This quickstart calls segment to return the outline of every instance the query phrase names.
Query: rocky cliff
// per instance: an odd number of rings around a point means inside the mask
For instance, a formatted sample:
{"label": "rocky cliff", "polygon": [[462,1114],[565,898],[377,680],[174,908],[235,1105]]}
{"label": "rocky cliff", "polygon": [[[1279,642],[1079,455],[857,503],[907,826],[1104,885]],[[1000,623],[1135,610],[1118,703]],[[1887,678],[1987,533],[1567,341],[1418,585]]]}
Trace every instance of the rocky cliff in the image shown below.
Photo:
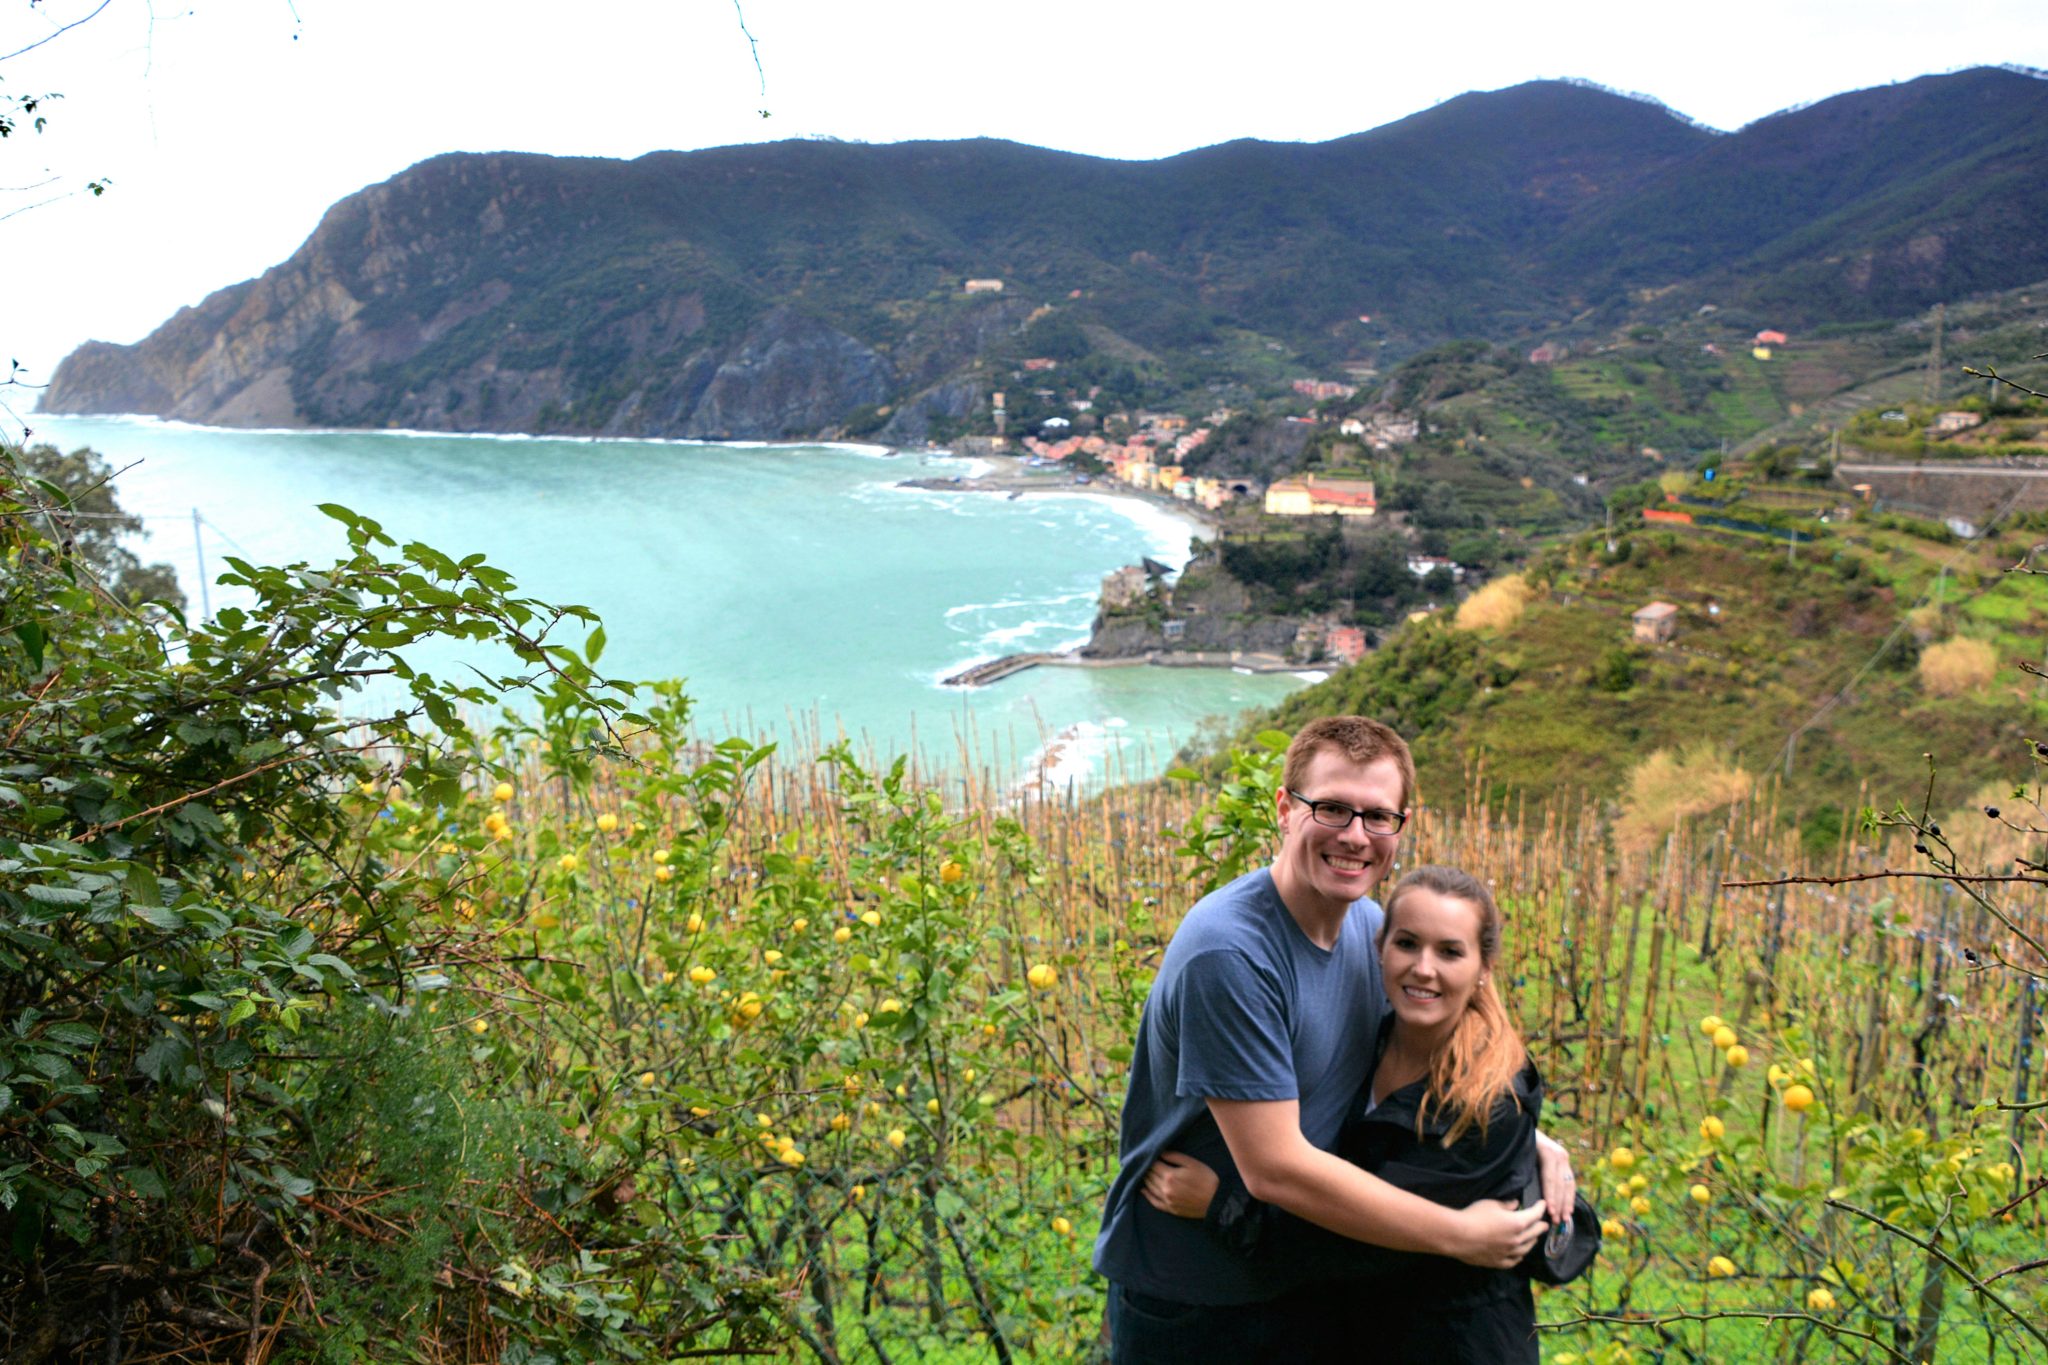
{"label": "rocky cliff", "polygon": [[[793,142],[652,155],[628,162],[497,154],[440,156],[339,202],[289,261],[179,313],[135,346],[88,343],[61,364],[42,402],[48,412],[145,412],[215,423],[777,438],[858,430],[904,440],[957,431],[1029,357],[1058,358],[1062,384],[1110,384],[1132,404],[1148,400],[1138,375],[1272,380],[1263,362],[1275,350],[1303,368],[1396,358],[1453,335],[1511,338],[1584,319],[1687,314],[1701,301],[1769,300],[1781,326],[1903,314],[1929,302],[2048,276],[2048,238],[2032,230],[2048,211],[2048,83],[2014,71],[1976,70],[1842,96],[1723,136],[1616,93],[1553,81],[1462,97],[1380,129],[1314,146],[1236,142],[1150,163],[1113,162],[991,141],[873,146]],[[1002,293],[965,293],[967,278],[1002,279]],[[1262,357],[1241,375],[1237,351]]]}
{"label": "rocky cliff", "polygon": [[1090,641],[1078,652],[1089,658],[1135,658],[1181,654],[1255,653],[1291,658],[1300,624],[1295,618],[1257,612],[1245,586],[1214,570],[1186,574],[1175,588],[1156,583],[1129,597],[1116,591],[1111,580],[1105,582],[1102,604],[1092,626]]}

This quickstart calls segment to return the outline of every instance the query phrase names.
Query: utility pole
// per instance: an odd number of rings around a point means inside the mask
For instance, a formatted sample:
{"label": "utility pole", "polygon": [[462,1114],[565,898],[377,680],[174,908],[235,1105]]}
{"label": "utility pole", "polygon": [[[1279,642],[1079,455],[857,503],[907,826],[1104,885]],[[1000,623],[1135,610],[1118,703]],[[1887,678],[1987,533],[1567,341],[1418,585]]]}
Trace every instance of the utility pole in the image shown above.
{"label": "utility pole", "polygon": [[1929,403],[1935,402],[1939,396],[1940,377],[1943,366],[1945,322],[1945,303],[1937,303],[1934,308],[1934,328],[1932,345],[1924,385],[1924,399]]}
{"label": "utility pole", "polygon": [[202,521],[199,511],[196,507],[192,509],[192,516],[198,583],[202,603],[201,622],[210,618],[210,604],[208,588],[208,582],[201,531]]}

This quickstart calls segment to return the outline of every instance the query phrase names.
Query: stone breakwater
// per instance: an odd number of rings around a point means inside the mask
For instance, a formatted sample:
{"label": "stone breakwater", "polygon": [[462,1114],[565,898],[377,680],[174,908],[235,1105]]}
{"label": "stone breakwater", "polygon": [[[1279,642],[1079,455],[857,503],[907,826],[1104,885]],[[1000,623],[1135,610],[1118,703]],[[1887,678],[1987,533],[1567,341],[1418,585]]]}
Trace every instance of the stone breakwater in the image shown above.
{"label": "stone breakwater", "polygon": [[1252,651],[1159,651],[1138,655],[1105,658],[1085,657],[1073,652],[1014,654],[976,664],[942,680],[942,685],[968,687],[987,685],[1038,666],[1101,668],[1141,665],[1184,668],[1225,667],[1252,673],[1282,673],[1299,671],[1303,666],[1275,654]]}

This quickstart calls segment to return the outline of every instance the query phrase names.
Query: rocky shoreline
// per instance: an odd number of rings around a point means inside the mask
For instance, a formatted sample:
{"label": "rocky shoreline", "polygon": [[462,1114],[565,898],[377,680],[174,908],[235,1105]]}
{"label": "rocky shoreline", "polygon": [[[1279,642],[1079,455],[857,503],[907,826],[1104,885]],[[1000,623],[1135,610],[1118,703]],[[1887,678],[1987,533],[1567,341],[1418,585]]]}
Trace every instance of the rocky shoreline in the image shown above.
{"label": "rocky shoreline", "polygon": [[[945,686],[983,687],[1040,666],[1096,668],[1126,666],[1225,668],[1251,673],[1320,672],[1331,666],[1328,660],[1303,662],[1294,652],[1300,621],[1246,615],[1249,604],[1241,587],[1207,574],[1176,634],[1167,634],[1153,615],[1115,610],[1106,592],[1119,573],[1139,574],[1137,565],[1110,575],[1087,643],[1071,651],[1006,655],[977,663],[942,680]],[[1195,505],[1107,480],[1080,482],[1064,469],[1035,467],[1016,457],[978,455],[986,471],[972,476],[925,476],[898,481],[897,486],[931,491],[970,492],[1012,497],[1066,495],[1122,498],[1145,503],[1186,523],[1193,537],[1214,542],[1219,530],[1217,522]]]}

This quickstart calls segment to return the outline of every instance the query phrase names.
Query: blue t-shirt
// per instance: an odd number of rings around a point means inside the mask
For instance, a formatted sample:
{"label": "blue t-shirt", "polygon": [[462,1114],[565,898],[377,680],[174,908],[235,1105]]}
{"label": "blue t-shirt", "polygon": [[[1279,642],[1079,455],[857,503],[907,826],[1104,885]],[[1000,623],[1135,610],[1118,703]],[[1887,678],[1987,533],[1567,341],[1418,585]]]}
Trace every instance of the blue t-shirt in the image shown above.
{"label": "blue t-shirt", "polygon": [[1302,1130],[1309,1143],[1328,1151],[1373,1062],[1375,1038],[1387,1007],[1374,940],[1381,922],[1381,907],[1366,898],[1354,903],[1333,950],[1321,949],[1304,934],[1276,892],[1269,869],[1260,869],[1210,893],[1189,912],[1168,947],[1139,1024],[1120,1136],[1120,1172],[1110,1191],[1094,1253],[1095,1268],[1111,1280],[1146,1294],[1187,1303],[1226,1305],[1267,1301],[1309,1280],[1306,1258],[1247,1259],[1236,1256],[1197,1219],[1182,1219],[1154,1210],[1139,1193],[1143,1176],[1162,1150],[1180,1149],[1219,1169],[1232,1167],[1229,1152],[1207,1106],[1207,1100],[1298,1100]]}

